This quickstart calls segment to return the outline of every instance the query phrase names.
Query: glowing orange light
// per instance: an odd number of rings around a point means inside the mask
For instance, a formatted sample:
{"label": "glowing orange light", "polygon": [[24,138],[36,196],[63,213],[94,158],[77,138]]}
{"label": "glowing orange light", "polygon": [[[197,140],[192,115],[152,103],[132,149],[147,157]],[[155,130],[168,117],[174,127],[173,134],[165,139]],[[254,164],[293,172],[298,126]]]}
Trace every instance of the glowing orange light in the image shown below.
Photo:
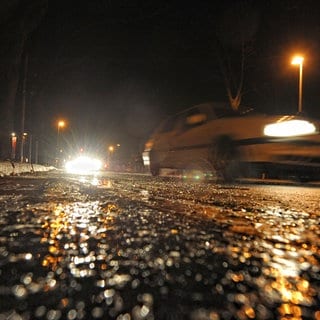
{"label": "glowing orange light", "polygon": [[296,55],[298,56],[294,56],[291,62],[291,64],[295,65],[299,65],[303,64],[304,58],[305,57],[300,56]]}
{"label": "glowing orange light", "polygon": [[58,122],[58,128],[62,128],[65,127],[66,124],[65,121],[61,120],[59,121]]}

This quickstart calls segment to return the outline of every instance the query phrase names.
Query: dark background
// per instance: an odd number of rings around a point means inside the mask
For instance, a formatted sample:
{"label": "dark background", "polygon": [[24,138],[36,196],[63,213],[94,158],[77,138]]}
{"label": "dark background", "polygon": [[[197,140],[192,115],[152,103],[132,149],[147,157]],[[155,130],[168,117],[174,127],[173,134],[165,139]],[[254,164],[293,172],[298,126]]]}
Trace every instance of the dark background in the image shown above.
{"label": "dark background", "polygon": [[239,76],[240,49],[243,39],[247,46],[242,104],[264,112],[298,112],[298,67],[290,65],[290,61],[294,53],[298,52],[304,55],[303,111],[310,115],[319,117],[319,67],[320,11],[318,1],[176,1],[98,0],[83,1],[77,0],[3,0],[0,5],[1,33],[0,72],[1,141],[6,140],[11,131],[21,132],[21,109],[25,98],[25,131],[31,134],[39,143],[40,158],[49,163],[54,152],[57,136],[57,121],[62,118],[67,121],[67,126],[60,133],[70,153],[83,148],[87,151],[96,151],[105,155],[109,144],[120,143],[123,154],[129,158],[138,154],[152,129],[167,115],[193,105],[209,101],[227,101],[226,89],[221,70],[221,57],[228,58],[236,80]]}

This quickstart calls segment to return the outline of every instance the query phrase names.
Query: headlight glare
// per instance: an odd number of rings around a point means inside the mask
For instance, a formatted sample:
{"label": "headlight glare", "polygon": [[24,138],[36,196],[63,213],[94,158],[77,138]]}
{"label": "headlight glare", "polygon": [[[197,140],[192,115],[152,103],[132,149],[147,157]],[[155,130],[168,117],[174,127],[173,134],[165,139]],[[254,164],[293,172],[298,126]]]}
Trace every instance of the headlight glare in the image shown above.
{"label": "headlight glare", "polygon": [[97,171],[101,169],[102,164],[100,160],[86,156],[81,156],[73,160],[67,162],[65,166],[67,172],[71,173],[80,174],[89,174],[89,173]]}
{"label": "headlight glare", "polygon": [[279,137],[290,137],[303,135],[312,134],[316,132],[316,128],[314,124],[308,121],[304,120],[288,120],[290,121],[286,121],[269,124],[264,127],[264,133],[266,136]]}

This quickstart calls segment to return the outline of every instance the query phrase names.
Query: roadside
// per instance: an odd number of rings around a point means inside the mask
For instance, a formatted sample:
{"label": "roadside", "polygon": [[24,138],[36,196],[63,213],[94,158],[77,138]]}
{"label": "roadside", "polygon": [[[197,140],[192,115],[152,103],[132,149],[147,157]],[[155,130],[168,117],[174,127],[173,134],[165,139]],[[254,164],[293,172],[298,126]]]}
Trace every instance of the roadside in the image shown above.
{"label": "roadside", "polygon": [[12,162],[8,160],[9,161],[0,161],[0,177],[13,175],[17,175],[23,173],[43,172],[52,170],[56,169],[52,166],[46,166],[37,164],[27,163],[22,163]]}

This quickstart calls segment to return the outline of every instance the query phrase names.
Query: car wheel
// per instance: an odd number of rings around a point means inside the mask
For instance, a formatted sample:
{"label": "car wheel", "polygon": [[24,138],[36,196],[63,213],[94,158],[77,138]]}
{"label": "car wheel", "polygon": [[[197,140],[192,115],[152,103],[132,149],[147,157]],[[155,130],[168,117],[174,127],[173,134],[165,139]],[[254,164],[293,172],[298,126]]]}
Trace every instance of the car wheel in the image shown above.
{"label": "car wheel", "polygon": [[240,160],[240,155],[237,147],[234,141],[231,137],[227,136],[221,136],[213,142],[209,151],[209,160],[213,168],[223,181],[231,182],[239,176]]}
{"label": "car wheel", "polygon": [[160,167],[156,164],[151,164],[150,167],[150,172],[152,176],[158,176],[160,172]]}

